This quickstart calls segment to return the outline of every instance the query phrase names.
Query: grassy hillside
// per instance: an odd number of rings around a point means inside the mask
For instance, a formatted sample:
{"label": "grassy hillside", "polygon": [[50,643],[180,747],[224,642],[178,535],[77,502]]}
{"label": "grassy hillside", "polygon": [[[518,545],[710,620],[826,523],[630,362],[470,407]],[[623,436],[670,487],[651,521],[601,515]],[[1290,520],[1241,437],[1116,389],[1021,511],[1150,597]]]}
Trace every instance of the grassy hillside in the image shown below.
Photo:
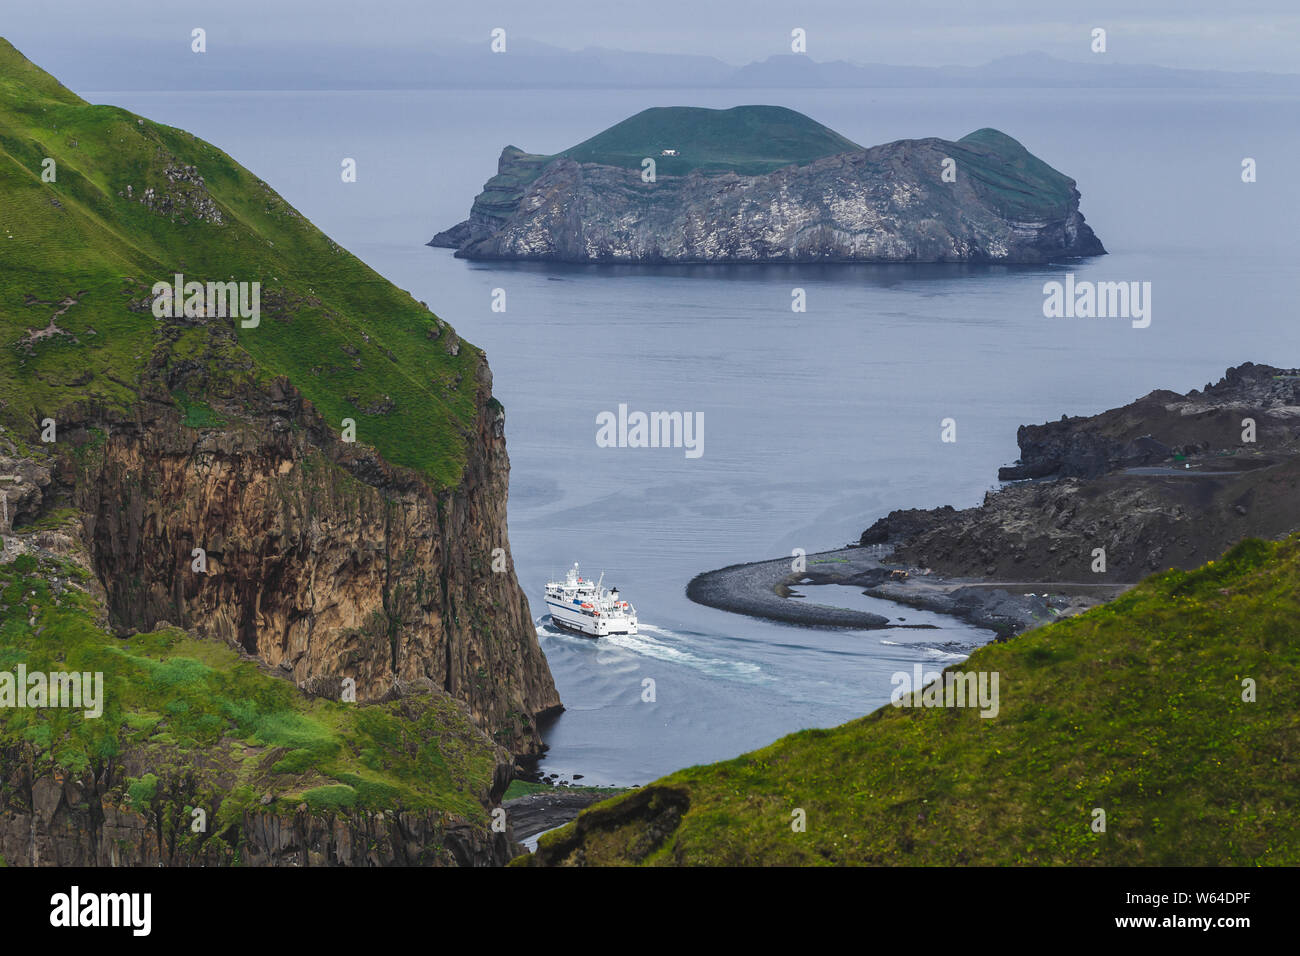
{"label": "grassy hillside", "polygon": [[[1001,708],[995,719],[967,709],[886,707],[836,729],[800,732],[732,761],[683,770],[633,793],[587,810],[575,823],[543,837],[535,864],[900,864],[1297,865],[1300,859],[1294,800],[1300,783],[1300,536],[1278,543],[1248,540],[1205,568],[1157,574],[1109,605],[982,649],[951,670],[999,672]],[[792,832],[792,810],[806,811],[807,832]],[[1242,701],[1244,678],[1256,682],[1257,701]],[[1105,833],[1092,830],[1095,807],[1106,813]]]}
{"label": "grassy hillside", "polygon": [[997,199],[1000,210],[1006,216],[1030,219],[1044,215],[1060,214],[1069,204],[1075,188],[1074,181],[1033,155],[1016,140],[995,129],[981,128],[961,138],[956,145],[966,148],[956,157],[960,168],[989,187]]}
{"label": "grassy hillside", "polygon": [[142,812],[166,812],[170,821],[182,820],[184,806],[203,806],[215,815],[217,837],[246,810],[291,813],[300,805],[321,813],[344,808],[439,810],[485,824],[488,817],[477,796],[490,790],[495,766],[494,754],[462,708],[443,695],[424,695],[366,707],[304,697],[291,683],[269,675],[222,644],[193,639],[173,627],[120,639],[98,626],[99,604],[81,585],[87,577],[74,563],[24,554],[0,569],[0,670],[103,672],[104,712],[89,720],[80,709],[0,707],[0,753],[30,766],[34,778],[51,773],[75,777],[108,761],[128,769],[115,800]]}
{"label": "grassy hillside", "polygon": [[[257,381],[287,375],[337,430],[345,417],[357,420],[357,438],[394,463],[418,469],[438,485],[453,486],[460,480],[476,400],[474,368],[480,356],[429,311],[323,235],[269,187],[220,150],[190,135],[113,107],[91,105],[72,94],[0,38],[0,394],[0,418],[18,440],[34,440],[38,421],[83,398],[129,409],[136,399],[139,376],[166,325],[181,329],[174,353],[199,355],[206,335],[204,326],[155,320],[146,302],[153,284],[182,272],[188,280],[262,282],[261,327],[244,330],[231,318],[213,320],[234,325],[242,357]],[[56,182],[41,181],[46,158],[55,160]]]}
{"label": "grassy hillside", "polygon": [[[723,110],[688,107],[649,108],[558,154],[578,161],[639,168],[644,157],[654,157],[658,174],[678,176],[697,168],[706,171],[732,170],[747,175],[760,175],[791,164],[802,165],[823,157],[860,149],[858,145],[797,111],[775,106],[741,106]],[[681,154],[675,158],[660,155],[663,149],[675,149]]]}

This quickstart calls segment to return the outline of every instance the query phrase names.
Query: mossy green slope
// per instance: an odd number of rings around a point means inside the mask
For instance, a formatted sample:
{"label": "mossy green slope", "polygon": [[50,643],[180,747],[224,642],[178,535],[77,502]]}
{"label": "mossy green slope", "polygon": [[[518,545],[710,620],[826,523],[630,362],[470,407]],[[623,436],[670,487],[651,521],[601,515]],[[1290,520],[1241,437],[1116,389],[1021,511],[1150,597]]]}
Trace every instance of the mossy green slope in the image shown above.
{"label": "mossy green slope", "polygon": [[488,817],[480,800],[492,787],[496,757],[462,707],[444,695],[426,694],[366,707],[304,697],[291,683],[269,675],[225,645],[196,639],[173,627],[117,639],[97,624],[101,611],[94,597],[80,586],[87,578],[74,563],[24,554],[0,569],[0,670],[103,673],[103,715],[90,719],[78,708],[0,708],[0,750],[6,767],[28,766],[31,776],[81,777],[88,769],[102,780],[105,764],[148,769],[124,780],[116,799],[140,812],[165,814],[181,838],[190,839],[186,806],[207,807],[217,821],[211,831],[217,839],[246,811],[291,813],[301,804],[318,813],[343,809],[436,810],[485,825]]}
{"label": "mossy green slope", "polygon": [[[1000,713],[984,719],[973,709],[887,707],[836,729],[800,732],[732,761],[683,770],[624,797],[590,808],[573,824],[543,837],[535,863],[760,865],[795,864],[1295,865],[1300,862],[1300,839],[1295,802],[1300,776],[1300,536],[1278,543],[1248,540],[1205,568],[1155,575],[1119,599],[1092,611],[978,650],[955,670],[1000,673]],[[792,812],[806,811],[807,832],[792,831]],[[1105,832],[1094,831],[1095,809],[1105,810]],[[1256,701],[1243,701],[1245,680],[1254,682]]]}
{"label": "mossy green slope", "polygon": [[1032,154],[1014,138],[992,128],[982,128],[962,137],[955,145],[965,147],[958,159],[959,168],[988,187],[997,199],[999,211],[1008,216],[1027,219],[1057,216],[1070,204],[1075,192],[1075,182]]}
{"label": "mossy green slope", "polygon": [[[136,400],[139,374],[165,321],[154,318],[145,302],[153,284],[181,272],[187,280],[261,282],[262,318],[258,328],[241,328],[233,318],[209,320],[231,323],[259,381],[286,375],[338,430],[344,417],[356,420],[358,442],[371,445],[391,463],[415,468],[440,486],[455,486],[460,480],[477,399],[476,365],[481,357],[429,310],[329,240],[263,182],[216,147],[181,131],[109,106],[93,106],[73,95],[0,38],[0,336],[0,415],[15,437],[34,434],[35,423],[74,402],[93,400],[126,409]],[[47,159],[54,161],[55,182],[42,181]]]}
{"label": "mossy green slope", "polygon": [[[856,144],[803,114],[783,107],[756,105],[721,109],[690,107],[655,107],[643,111],[558,154],[578,161],[639,168],[647,155],[655,160],[658,174],[680,175],[695,169],[707,172],[731,170],[744,175],[760,175],[788,165],[802,165],[827,156],[862,149]],[[661,156],[662,150],[677,150],[678,156]]]}

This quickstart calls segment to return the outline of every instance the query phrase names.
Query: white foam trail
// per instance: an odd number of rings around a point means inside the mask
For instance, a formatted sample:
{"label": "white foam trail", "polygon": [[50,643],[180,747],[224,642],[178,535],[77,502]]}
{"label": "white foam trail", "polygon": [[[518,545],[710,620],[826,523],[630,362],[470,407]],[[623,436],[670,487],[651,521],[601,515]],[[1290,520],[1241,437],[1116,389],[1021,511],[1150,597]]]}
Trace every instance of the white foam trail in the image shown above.
{"label": "white foam trail", "polygon": [[921,651],[928,655],[938,659],[965,660],[975,648],[974,646],[964,651],[953,651],[921,644],[909,644],[881,639],[879,644],[894,647],[899,647]]}
{"label": "white foam trail", "polygon": [[[775,679],[764,674],[760,665],[750,662],[704,657],[649,636],[646,632],[662,636],[670,641],[685,639],[670,630],[639,623],[637,635],[612,635],[599,638],[596,643],[606,648],[617,648],[636,655],[696,669],[714,676],[725,677],[747,681],[770,681]],[[539,624],[538,629],[539,637],[553,632]]]}

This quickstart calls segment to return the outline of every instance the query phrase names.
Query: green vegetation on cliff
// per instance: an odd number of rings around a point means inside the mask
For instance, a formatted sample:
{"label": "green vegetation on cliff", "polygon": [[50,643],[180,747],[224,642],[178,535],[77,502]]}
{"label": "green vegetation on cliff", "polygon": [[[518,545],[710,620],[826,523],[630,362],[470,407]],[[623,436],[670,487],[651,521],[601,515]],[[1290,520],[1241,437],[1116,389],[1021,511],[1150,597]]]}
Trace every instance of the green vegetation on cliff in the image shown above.
{"label": "green vegetation on cliff", "polygon": [[[1199,570],[1156,574],[1111,604],[982,649],[949,670],[1000,674],[1000,712],[990,719],[971,709],[886,707],[839,728],[799,732],[735,760],[680,771],[624,797],[597,805],[563,829],[544,835],[533,863],[778,865],[855,864],[1297,865],[1300,857],[1293,797],[1300,786],[1300,536],[1278,543],[1248,540]],[[790,827],[796,808],[806,812],[806,833]],[[1105,832],[1093,831],[1096,808],[1105,811]],[[1249,678],[1257,700],[1242,699]]]}
{"label": "green vegetation on cliff", "polygon": [[[18,441],[35,441],[41,420],[87,400],[126,410],[138,400],[142,373],[162,340],[179,335],[199,354],[207,322],[235,329],[239,354],[217,373],[228,378],[242,361],[257,382],[287,375],[337,432],[346,417],[357,421],[357,442],[373,446],[389,462],[417,469],[436,484],[453,487],[460,481],[477,400],[476,366],[481,356],[429,310],[328,239],[271,189],[219,149],[180,130],[151,122],[119,108],[87,104],[0,39],[0,336],[0,420]],[[152,285],[179,273],[196,282],[261,282],[261,324],[247,329],[231,318],[158,320],[148,306]],[[206,420],[195,404],[187,410],[192,421]]]}
{"label": "green vegetation on cliff", "polygon": [[1036,217],[1057,215],[1071,203],[1075,190],[1074,181],[1032,154],[1018,141],[995,129],[982,128],[963,137],[954,144],[964,148],[956,158],[960,169],[982,183],[995,199],[1000,213],[1010,217],[1032,219]]}
{"label": "green vegetation on cliff", "polygon": [[[654,158],[659,175],[681,175],[696,169],[708,172],[731,171],[746,175],[762,175],[788,165],[802,165],[821,158],[863,148],[805,115],[783,107],[755,105],[722,110],[693,107],[660,107],[647,109],[558,154],[579,161],[640,169],[644,157]],[[663,150],[676,150],[677,156],[662,156]]]}
{"label": "green vegetation on cliff", "polygon": [[[0,706],[0,804],[12,808],[14,776],[23,767],[26,778],[95,779],[110,789],[106,799],[154,819],[177,839],[197,845],[210,836],[238,848],[238,824],[244,811],[291,814],[300,807],[320,814],[345,810],[434,810],[486,826],[484,800],[494,784],[496,754],[460,704],[437,692],[366,706],[307,698],[288,681],[270,675],[229,648],[170,627],[119,639],[99,626],[100,602],[81,586],[87,575],[71,562],[25,554],[0,567],[0,669],[12,675],[21,664],[28,673],[103,673],[102,716],[86,717],[82,708]],[[188,808],[203,807],[213,822],[203,834],[191,833]]]}

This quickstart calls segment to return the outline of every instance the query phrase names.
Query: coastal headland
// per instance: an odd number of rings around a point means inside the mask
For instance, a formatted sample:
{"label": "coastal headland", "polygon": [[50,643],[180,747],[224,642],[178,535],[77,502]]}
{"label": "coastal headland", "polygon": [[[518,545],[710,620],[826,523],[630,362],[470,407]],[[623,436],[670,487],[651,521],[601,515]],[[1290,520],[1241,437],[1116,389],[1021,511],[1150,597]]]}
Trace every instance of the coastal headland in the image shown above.
{"label": "coastal headland", "polygon": [[1219,382],[1183,394],[1159,389],[1121,408],[1018,429],[1020,460],[999,472],[1006,484],[974,508],[899,509],[878,520],[849,547],[806,556],[806,568],[790,557],[744,564],[698,574],[686,588],[692,601],[725,610],[803,626],[878,628],[889,623],[879,615],[799,601],[798,585],[842,584],[860,587],[864,594],[957,617],[1007,636],[1110,600],[1155,571],[1201,566],[1247,536],[1276,540],[1300,529],[1300,371],[1247,363],[1228,370]]}

